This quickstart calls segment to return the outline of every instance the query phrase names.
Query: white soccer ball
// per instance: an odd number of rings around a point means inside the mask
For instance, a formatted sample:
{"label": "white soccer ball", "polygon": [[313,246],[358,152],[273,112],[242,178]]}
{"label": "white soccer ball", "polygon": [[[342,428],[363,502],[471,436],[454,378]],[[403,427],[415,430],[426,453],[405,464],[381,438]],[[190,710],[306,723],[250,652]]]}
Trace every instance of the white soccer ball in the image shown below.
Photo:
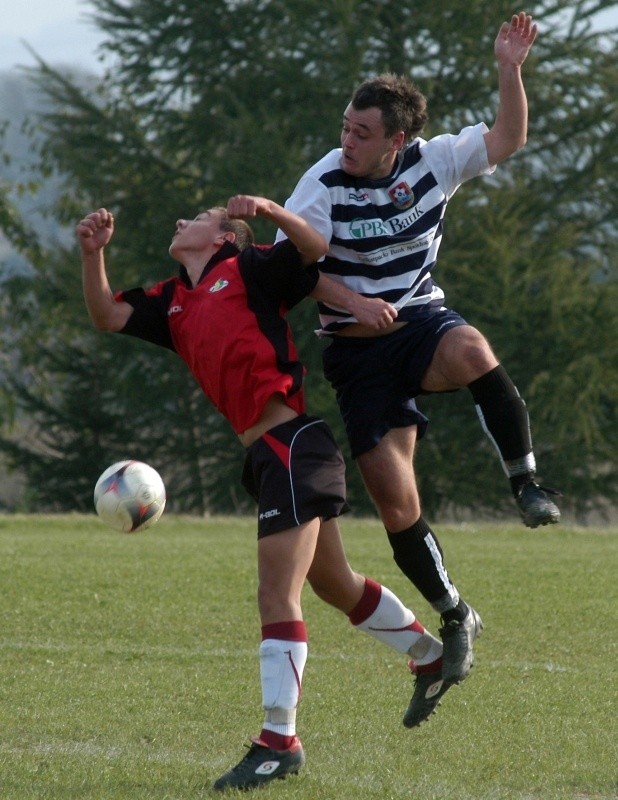
{"label": "white soccer ball", "polygon": [[96,511],[101,520],[109,526],[119,531],[130,533],[141,531],[155,524],[163,513],[166,502],[166,493],[164,484],[158,472],[146,463],[133,460],[125,460],[113,464],[102,473],[94,488],[94,503]]}

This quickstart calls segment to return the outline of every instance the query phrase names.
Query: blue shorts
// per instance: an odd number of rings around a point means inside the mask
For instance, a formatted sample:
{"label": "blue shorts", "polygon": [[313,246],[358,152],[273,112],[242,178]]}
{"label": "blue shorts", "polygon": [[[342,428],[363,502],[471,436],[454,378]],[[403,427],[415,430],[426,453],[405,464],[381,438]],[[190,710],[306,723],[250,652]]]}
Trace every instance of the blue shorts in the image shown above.
{"label": "blue shorts", "polygon": [[423,437],[429,421],[418,409],[414,398],[423,392],[421,382],[429,366],[442,335],[453,327],[468,324],[459,314],[447,309],[420,310],[402,327],[390,334],[373,337],[334,337],[322,353],[324,374],[334,389],[345,426],[353,459],[374,448],[391,428],[418,426],[418,438]]}
{"label": "blue shorts", "polygon": [[346,500],[345,465],[342,453],[326,423],[315,417],[301,416],[271,428],[247,449],[241,484],[258,503],[258,538],[298,526],[317,517],[327,519],[338,516],[349,510]]}

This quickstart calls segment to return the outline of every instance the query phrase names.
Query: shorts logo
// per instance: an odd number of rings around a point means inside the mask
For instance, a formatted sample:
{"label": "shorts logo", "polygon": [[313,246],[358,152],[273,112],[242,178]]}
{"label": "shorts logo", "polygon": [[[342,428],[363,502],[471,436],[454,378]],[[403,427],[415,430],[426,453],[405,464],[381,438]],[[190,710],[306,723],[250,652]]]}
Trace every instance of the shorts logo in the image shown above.
{"label": "shorts logo", "polygon": [[459,323],[458,322],[458,320],[447,320],[440,325],[436,331],[436,335],[438,333],[444,328],[451,325]]}
{"label": "shorts logo", "polygon": [[412,206],[415,200],[413,192],[407,183],[404,181],[397,184],[389,190],[389,195],[394,205],[399,209],[403,210]]}
{"label": "shorts logo", "polygon": [[272,509],[265,512],[260,513],[259,516],[259,520],[269,519],[270,518],[275,517],[280,515],[280,511],[277,509]]}
{"label": "shorts logo", "polygon": [[217,292],[225,288],[229,285],[228,281],[223,279],[219,279],[210,287],[209,292],[212,293]]}

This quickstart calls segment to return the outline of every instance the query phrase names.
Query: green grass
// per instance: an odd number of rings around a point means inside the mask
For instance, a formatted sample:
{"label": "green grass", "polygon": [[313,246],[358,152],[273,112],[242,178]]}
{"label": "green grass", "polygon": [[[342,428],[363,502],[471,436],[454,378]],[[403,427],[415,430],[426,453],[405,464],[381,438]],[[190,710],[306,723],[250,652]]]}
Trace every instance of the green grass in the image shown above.
{"label": "green grass", "polygon": [[[0,799],[5,800],[154,800],[212,797],[211,782],[243,755],[243,742],[261,729],[254,520],[241,518],[194,519],[166,516],[152,530],[133,536],[111,532],[92,516],[0,516]],[[413,688],[403,658],[354,630],[344,617],[305,593],[304,604],[311,643],[298,719],[308,763],[300,775],[259,790],[259,798],[467,800],[604,800],[618,796],[617,770],[616,581],[618,538],[616,529],[559,527],[532,532],[519,526],[465,525],[438,529],[450,572],[465,597],[482,613],[486,630],[476,646],[476,665],[468,681],[447,693],[437,714],[419,729],[406,731],[400,722]],[[402,597],[434,633],[439,620],[396,569],[382,528],[377,522],[347,518],[341,523],[352,566],[382,582]]]}

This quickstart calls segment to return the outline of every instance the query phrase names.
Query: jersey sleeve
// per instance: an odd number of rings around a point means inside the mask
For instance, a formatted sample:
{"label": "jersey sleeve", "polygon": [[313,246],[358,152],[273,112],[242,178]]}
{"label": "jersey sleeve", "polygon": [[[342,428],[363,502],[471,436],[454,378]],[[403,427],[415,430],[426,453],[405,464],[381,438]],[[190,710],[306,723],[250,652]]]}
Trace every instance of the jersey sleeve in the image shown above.
{"label": "jersey sleeve", "polygon": [[463,128],[459,134],[445,134],[434,137],[427,142],[421,145],[421,155],[426,161],[441,188],[448,198],[454,193],[458,186],[470,179],[484,174],[488,175],[494,173],[495,167],[489,164],[484,138],[484,134],[488,129],[484,122],[476,125]]}
{"label": "jersey sleeve", "polygon": [[132,336],[175,351],[169,327],[167,310],[173,293],[173,286],[167,281],[148,290],[138,288],[117,292],[116,299],[125,301],[133,307],[133,311],[124,327],[120,333]]}
{"label": "jersey sleeve", "polygon": [[[292,194],[285,203],[285,208],[297,214],[305,220],[330,243],[333,234],[330,193],[327,188],[319,179],[312,175],[306,174],[299,181]],[[285,232],[278,230],[276,236],[277,242],[286,238]]]}
{"label": "jersey sleeve", "polygon": [[285,239],[281,242],[268,246],[257,245],[247,248],[240,256],[243,267],[250,270],[252,278],[268,296],[286,305],[289,310],[310,293],[315,287],[319,279],[318,264],[305,266],[298,250],[289,240]]}

